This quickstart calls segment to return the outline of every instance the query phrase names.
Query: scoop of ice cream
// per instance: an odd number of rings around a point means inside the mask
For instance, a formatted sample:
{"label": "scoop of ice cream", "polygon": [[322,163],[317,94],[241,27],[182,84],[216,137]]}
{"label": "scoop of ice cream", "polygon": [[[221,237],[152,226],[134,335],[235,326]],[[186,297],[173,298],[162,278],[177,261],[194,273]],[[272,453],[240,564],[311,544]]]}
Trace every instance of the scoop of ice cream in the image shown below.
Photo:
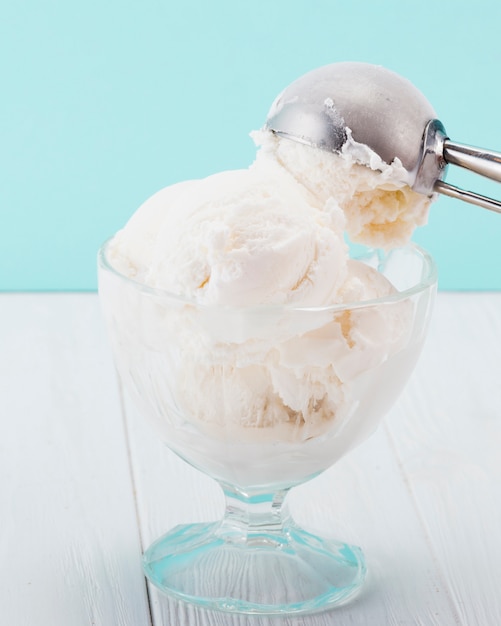
{"label": "scoop of ice cream", "polygon": [[249,169],[225,172],[204,179],[178,184],[160,191],[139,209],[124,229],[116,235],[109,258],[116,267],[130,276],[151,286],[192,298],[204,304],[239,306],[272,303],[297,303],[316,305],[332,302],[346,272],[346,246],[343,240],[344,216],[338,206],[333,203],[324,210],[312,204],[309,192],[281,167],[274,163],[265,166],[254,166]]}
{"label": "scoop of ice cream", "polygon": [[325,151],[277,136],[267,130],[253,133],[254,141],[261,147],[257,160],[277,161],[304,187],[312,194],[318,206],[327,206],[334,200],[343,211],[346,219],[346,231],[352,241],[384,249],[399,247],[409,241],[416,227],[426,223],[431,198],[416,192],[409,187],[409,174],[397,158],[391,165],[386,164],[366,146],[358,146],[352,141],[345,144],[346,150],[341,154]]}
{"label": "scoop of ice cream", "polygon": [[[194,416],[202,431],[219,439],[301,441],[323,434],[336,422],[340,426],[354,402],[353,384],[364,372],[375,370],[404,346],[408,336],[409,310],[407,304],[400,302],[393,306],[376,305],[368,308],[307,312],[307,328],[300,310],[283,310],[275,320],[267,313],[264,317],[273,328],[272,333],[263,332],[261,318],[256,316],[252,325],[253,313],[247,316],[246,335],[241,330],[239,312],[232,311],[224,317],[216,332],[214,325],[187,329],[185,349],[176,373],[176,383],[183,413]],[[347,264],[347,277],[337,292],[341,302],[382,298],[396,291],[378,271],[359,261],[349,260]],[[239,340],[235,341],[233,326],[239,329]]]}
{"label": "scoop of ice cream", "polygon": [[224,172],[199,180],[183,182],[161,190],[141,206],[123,230],[116,235],[110,250],[110,260],[120,271],[141,282],[207,304],[225,306],[246,306],[273,303],[292,303],[318,306],[338,302],[337,292],[346,277],[347,248],[343,240],[345,230],[353,241],[385,248],[401,245],[409,239],[415,227],[425,221],[430,200],[412,191],[405,182],[406,174],[401,165],[395,164],[380,171],[355,163],[351,157],[344,157],[280,138],[267,131],[254,134],[261,146],[255,162],[248,169]]}
{"label": "scoop of ice cream", "polygon": [[[399,163],[375,169],[355,162],[353,156],[328,153],[262,132],[254,136],[261,147],[254,163],[246,170],[229,171],[165,188],[144,203],[109,244],[108,261],[121,273],[141,283],[185,298],[185,302],[171,311],[151,305],[148,320],[141,319],[155,353],[169,354],[169,381],[157,381],[155,389],[174,389],[176,413],[185,415],[205,433],[218,439],[304,441],[344,422],[354,404],[355,383],[367,372],[377,369],[404,345],[408,334],[408,310],[406,304],[325,310],[321,307],[375,300],[395,292],[393,286],[376,269],[350,258],[344,238],[346,231],[352,240],[389,248],[407,242],[415,226],[425,221],[429,199],[413,192],[407,185],[406,172]],[[134,346],[134,306],[121,302],[122,313],[115,326],[121,327],[122,343]],[[247,312],[246,308],[265,307],[266,313]],[[304,316],[299,307],[320,307]]]}

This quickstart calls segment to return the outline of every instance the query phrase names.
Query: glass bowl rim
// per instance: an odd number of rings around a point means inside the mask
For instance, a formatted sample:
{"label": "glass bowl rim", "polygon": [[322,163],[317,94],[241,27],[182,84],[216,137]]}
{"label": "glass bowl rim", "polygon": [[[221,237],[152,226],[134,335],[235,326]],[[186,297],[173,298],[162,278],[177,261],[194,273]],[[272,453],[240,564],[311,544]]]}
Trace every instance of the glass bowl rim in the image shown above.
{"label": "glass bowl rim", "polygon": [[[437,283],[437,266],[430,253],[414,242],[410,242],[404,245],[387,251],[388,254],[401,250],[409,250],[423,258],[423,275],[421,279],[409,288],[386,295],[378,298],[316,306],[306,305],[299,305],[294,303],[266,304],[239,306],[203,304],[194,298],[173,293],[163,289],[150,286],[126,275],[121,272],[112,265],[107,256],[107,251],[114,238],[113,235],[103,243],[98,252],[98,266],[114,275],[137,290],[151,296],[175,302],[179,305],[183,304],[206,310],[219,310],[240,312],[247,311],[257,312],[286,311],[322,312],[350,310],[400,302],[412,296],[425,291]],[[379,249],[366,247],[367,254],[353,257],[355,259],[360,259],[372,253],[376,253]]]}

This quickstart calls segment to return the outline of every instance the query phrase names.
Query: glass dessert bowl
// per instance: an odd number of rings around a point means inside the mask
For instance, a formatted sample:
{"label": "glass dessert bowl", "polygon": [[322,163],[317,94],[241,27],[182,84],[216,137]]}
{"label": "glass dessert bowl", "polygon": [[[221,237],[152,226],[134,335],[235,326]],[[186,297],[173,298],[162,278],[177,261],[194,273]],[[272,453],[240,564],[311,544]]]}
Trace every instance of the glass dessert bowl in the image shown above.
{"label": "glass dessert bowl", "polygon": [[273,305],[249,307],[212,307],[138,283],[115,270],[108,259],[109,241],[99,252],[99,291],[119,375],[129,395],[163,440],[179,456],[220,483],[226,497],[226,509],[222,521],[176,526],[147,549],[143,562],[146,575],[161,591],[184,601],[223,611],[253,614],[298,614],[323,610],[346,601],[360,590],[367,571],[361,549],[330,538],[318,537],[299,527],[288,513],[285,500],[290,488],[316,477],[372,433],[400,393],[413,369],[424,341],[436,289],[436,268],[429,254],[413,244],[385,253],[367,250],[356,261],[372,281],[384,280],[393,286],[385,296],[320,307]]}

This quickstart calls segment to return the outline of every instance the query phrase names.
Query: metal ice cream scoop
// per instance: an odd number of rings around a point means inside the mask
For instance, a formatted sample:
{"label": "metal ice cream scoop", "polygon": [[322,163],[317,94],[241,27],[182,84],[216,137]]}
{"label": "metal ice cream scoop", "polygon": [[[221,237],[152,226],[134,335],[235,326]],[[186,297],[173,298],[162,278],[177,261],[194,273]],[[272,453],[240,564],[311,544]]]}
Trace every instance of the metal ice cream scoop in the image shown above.
{"label": "metal ice cream scoop", "polygon": [[451,141],[433,109],[421,92],[406,79],[380,66],[353,62],[345,62],[330,65],[311,71],[292,83],[277,97],[270,110],[264,127],[281,136],[328,151],[341,152],[351,136],[354,141],[367,146],[389,165],[397,157],[411,176],[411,186],[415,191],[428,195],[440,193],[501,213],[501,202],[454,186],[443,181],[448,164],[457,165],[501,183],[501,153],[476,148]]}

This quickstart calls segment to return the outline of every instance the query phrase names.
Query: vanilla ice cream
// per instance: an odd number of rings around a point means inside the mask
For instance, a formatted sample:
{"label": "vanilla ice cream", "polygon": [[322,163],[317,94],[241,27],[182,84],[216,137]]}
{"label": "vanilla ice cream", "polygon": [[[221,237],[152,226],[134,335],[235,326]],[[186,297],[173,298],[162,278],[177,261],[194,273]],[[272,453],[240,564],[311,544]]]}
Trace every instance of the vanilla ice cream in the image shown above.
{"label": "vanilla ice cream", "polygon": [[[120,358],[119,369],[169,445],[192,462],[237,485],[269,480],[270,472],[283,457],[283,481],[292,480],[287,460],[308,459],[308,476],[320,471],[372,430],[380,415],[394,399],[394,390],[413,368],[421,340],[412,341],[415,317],[411,300],[391,299],[398,289],[377,269],[381,258],[374,254],[370,263],[350,258],[346,234],[353,241],[388,249],[407,243],[415,227],[425,222],[430,199],[409,189],[407,173],[399,161],[386,166],[366,152],[364,165],[357,162],[353,151],[335,155],[261,131],[253,134],[259,149],[255,162],[246,170],[229,171],[167,187],[146,201],[107,245],[106,261],[116,272],[130,280],[129,284],[110,282],[100,288]],[[392,371],[391,393],[381,392],[380,378]],[[249,458],[258,459],[261,474],[249,466]],[[373,398],[369,416],[365,397],[371,391]],[[138,297],[134,284],[151,290]]]}
{"label": "vanilla ice cream", "polygon": [[341,155],[314,148],[289,140],[279,138],[268,132],[254,133],[255,140],[263,145],[261,159],[265,161],[265,154],[282,165],[298,182],[312,193],[318,205],[325,207],[335,203],[342,209],[346,222],[346,231],[352,241],[384,249],[394,248],[408,242],[415,228],[426,223],[431,198],[415,192],[409,186],[413,179],[397,158],[390,164],[384,163],[379,156],[367,147],[353,141],[350,136],[345,144]]}
{"label": "vanilla ice cream", "polygon": [[110,249],[110,260],[117,269],[139,282],[208,304],[220,306],[243,306],[286,303],[316,306],[340,302],[339,291],[347,277],[348,248],[344,240],[345,230],[352,241],[382,248],[393,248],[408,241],[415,227],[425,222],[430,199],[413,191],[406,183],[406,173],[399,162],[378,171],[354,162],[351,154],[337,155],[277,137],[270,132],[263,131],[254,135],[261,146],[255,162],[246,170],[226,171],[204,179],[183,182],[161,190],[140,207],[124,229],[117,234]]}

